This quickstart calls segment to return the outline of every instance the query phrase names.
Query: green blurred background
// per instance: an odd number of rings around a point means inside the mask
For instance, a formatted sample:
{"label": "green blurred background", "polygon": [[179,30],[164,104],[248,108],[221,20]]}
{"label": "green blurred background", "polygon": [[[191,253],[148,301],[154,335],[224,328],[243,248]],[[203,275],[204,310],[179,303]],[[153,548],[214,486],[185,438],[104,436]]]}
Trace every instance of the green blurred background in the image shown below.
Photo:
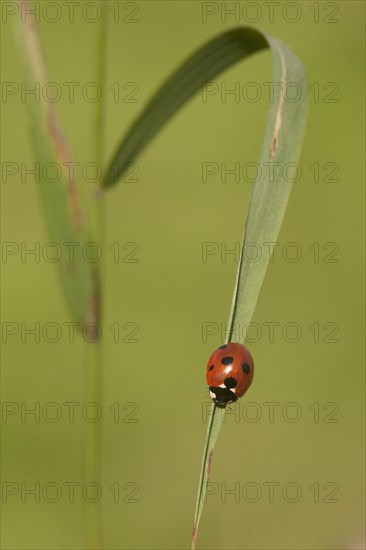
{"label": "green blurred background", "polygon": [[[278,252],[271,264],[254,318],[263,334],[249,345],[256,363],[255,382],[239,407],[240,421],[229,415],[216,449],[211,478],[218,493],[209,497],[203,513],[197,548],[228,549],[350,549],[363,548],[364,470],[363,270],[364,2],[309,2],[281,3],[271,23],[267,3],[227,2],[227,9],[239,4],[239,16],[225,15],[222,3],[210,3],[216,12],[203,23],[201,2],[144,1],[135,3],[111,2],[121,10],[118,23],[109,15],[107,76],[109,87],[118,82],[122,98],[115,103],[112,91],[107,93],[106,158],[161,81],[189,54],[213,36],[237,25],[252,23],[286,43],[306,65],[310,85],[309,114],[301,164],[303,176],[294,188],[279,239],[279,252],[290,242],[295,242],[303,254],[299,262],[289,262]],[[246,181],[221,183],[219,175],[202,183],[202,162],[256,162],[269,103],[264,82],[271,81],[271,54],[263,53],[233,67],[215,80],[219,87],[258,82],[263,93],[260,101],[221,101],[218,93],[203,103],[200,93],[168,124],[138,160],[137,182],[121,182],[106,194],[106,244],[120,243],[122,258],[133,249],[123,249],[124,243],[135,242],[139,248],[135,262],[114,262],[112,250],[106,250],[106,285],[104,290],[105,370],[103,508],[106,549],[188,549],[206,427],[201,411],[209,404],[205,381],[206,360],[223,338],[219,333],[202,338],[202,323],[225,323],[228,317],[236,266],[233,254],[221,259],[219,253],[202,262],[202,242],[217,242],[220,249],[231,248],[241,239],[251,185]],[[70,344],[64,323],[72,321],[61,294],[54,264],[14,255],[3,261],[2,322],[31,325],[54,322],[64,329],[56,344],[16,334],[3,343],[2,399],[20,408],[57,402],[64,412],[58,422],[47,421],[47,410],[37,423],[30,415],[22,422],[20,413],[3,417],[2,481],[20,484],[80,482],[83,420],[77,407],[74,424],[69,422],[64,402],[83,402],[83,344],[80,337]],[[68,502],[66,489],[57,503],[41,496],[39,504],[20,491],[3,503],[2,544],[5,549],[83,549],[80,488],[73,503]],[[76,1],[75,22],[70,24],[65,6],[57,24],[41,20],[40,27],[51,82],[93,82],[95,25],[81,17],[81,3]],[[48,242],[36,185],[30,177],[23,183],[18,176],[3,178],[2,240],[31,247]],[[94,105],[77,93],[72,104],[65,93],[56,105],[77,162],[91,162]],[[24,106],[18,93],[2,103],[2,162],[33,163]],[[2,26],[2,80],[19,84],[22,78],[12,16]],[[301,330],[298,342],[291,342],[282,332],[287,323],[297,323]],[[302,492],[298,501],[291,503],[283,496],[290,481]],[[138,86],[134,104],[123,102],[129,81]],[[138,324],[137,343],[122,341],[131,330],[125,323]],[[138,485],[137,502],[122,502],[131,491],[129,481]],[[114,503],[110,486],[118,482],[122,488],[120,503]],[[119,402],[122,420],[114,423],[110,406]],[[236,483],[242,492],[238,502],[221,488],[233,489]],[[135,422],[127,422],[128,402],[136,403]],[[110,325],[120,326],[120,342],[115,343]],[[268,337],[269,322],[278,323],[273,341]],[[272,503],[266,483],[277,483]],[[273,420],[265,403],[277,403]],[[319,163],[319,182],[314,181],[314,163]],[[319,261],[314,261],[314,242],[319,245]],[[339,171],[328,182],[332,169],[334,162]],[[121,21],[131,13],[136,22]],[[297,410],[298,422],[288,421]],[[259,413],[258,422],[248,421]]]}

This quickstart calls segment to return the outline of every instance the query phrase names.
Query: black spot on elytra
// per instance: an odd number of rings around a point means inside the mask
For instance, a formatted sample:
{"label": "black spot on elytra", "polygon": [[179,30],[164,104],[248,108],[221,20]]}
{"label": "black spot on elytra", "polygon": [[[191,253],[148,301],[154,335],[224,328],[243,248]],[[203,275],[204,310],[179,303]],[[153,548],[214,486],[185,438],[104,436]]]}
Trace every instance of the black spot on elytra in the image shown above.
{"label": "black spot on elytra", "polygon": [[242,369],[245,374],[249,374],[250,372],[250,368],[248,364],[244,362],[242,365]]}
{"label": "black spot on elytra", "polygon": [[221,346],[217,349],[225,349],[227,346],[227,344]]}
{"label": "black spot on elytra", "polygon": [[231,365],[233,361],[233,357],[223,357],[225,358],[221,359],[221,363],[226,366]]}
{"label": "black spot on elytra", "polygon": [[214,367],[214,364],[213,364],[209,367],[209,371],[212,371]]}
{"label": "black spot on elytra", "polygon": [[224,385],[228,388],[235,388],[237,384],[237,382],[233,377],[229,377],[224,380]]}

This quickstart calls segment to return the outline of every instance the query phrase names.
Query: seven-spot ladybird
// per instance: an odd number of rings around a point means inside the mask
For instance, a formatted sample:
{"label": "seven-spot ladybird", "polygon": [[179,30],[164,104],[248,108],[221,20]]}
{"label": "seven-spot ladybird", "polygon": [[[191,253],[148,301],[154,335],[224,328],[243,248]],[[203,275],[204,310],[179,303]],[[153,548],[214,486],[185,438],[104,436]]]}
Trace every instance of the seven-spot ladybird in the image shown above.
{"label": "seven-spot ladybird", "polygon": [[209,387],[210,395],[216,405],[223,408],[229,403],[235,402],[238,398],[243,396],[251,384],[254,372],[254,364],[253,359],[248,349],[243,344],[233,342],[222,345],[214,351],[209,360],[207,366],[206,379]]}

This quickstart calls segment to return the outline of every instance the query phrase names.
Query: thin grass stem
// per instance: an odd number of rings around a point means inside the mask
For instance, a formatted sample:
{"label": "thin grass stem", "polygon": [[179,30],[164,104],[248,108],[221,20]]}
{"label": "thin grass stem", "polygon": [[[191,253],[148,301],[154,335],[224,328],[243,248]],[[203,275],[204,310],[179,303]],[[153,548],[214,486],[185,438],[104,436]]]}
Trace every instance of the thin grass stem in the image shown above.
{"label": "thin grass stem", "polygon": [[[103,410],[104,395],[103,397],[104,383],[102,325],[102,292],[104,277],[104,269],[103,254],[105,238],[104,203],[104,195],[99,184],[92,190],[91,205],[91,237],[98,245],[102,253],[100,261],[94,266],[93,279],[93,294],[91,298],[89,322],[94,323],[96,328],[94,335],[88,337],[85,343],[84,366],[84,393],[86,402],[95,402],[98,406],[98,410]],[[100,99],[96,104],[95,109],[93,144],[93,154],[96,162],[101,169],[103,164],[105,128],[105,95],[106,63],[107,15],[108,0],[99,0],[102,16],[96,29],[95,52],[95,80],[102,92]],[[97,422],[85,423],[83,450],[83,478],[85,483],[92,482],[102,489],[102,465],[103,431],[102,418]],[[86,549],[99,550],[103,548],[103,518],[101,501],[94,503],[84,501],[84,536]]]}
{"label": "thin grass stem", "polygon": [[[102,426],[101,419],[95,422],[85,421],[83,428],[83,458],[82,462],[83,466],[82,479],[84,488],[91,483],[101,491],[102,467]],[[84,350],[84,403],[97,403],[96,412],[100,410],[103,387],[102,352],[101,341],[93,343],[85,341]],[[102,518],[101,499],[94,503],[83,499],[84,542],[85,548],[92,550],[100,550],[103,546],[103,537]]]}

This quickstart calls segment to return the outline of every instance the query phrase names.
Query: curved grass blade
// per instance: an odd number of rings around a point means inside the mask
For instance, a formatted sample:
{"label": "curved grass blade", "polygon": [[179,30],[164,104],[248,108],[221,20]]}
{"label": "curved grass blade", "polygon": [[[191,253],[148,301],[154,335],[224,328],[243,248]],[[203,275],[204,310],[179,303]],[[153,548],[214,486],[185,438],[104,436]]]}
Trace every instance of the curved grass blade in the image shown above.
{"label": "curved grass blade", "polygon": [[[26,101],[35,157],[40,166],[39,187],[50,240],[61,248],[62,253],[58,263],[62,286],[67,303],[74,319],[82,325],[93,316],[91,312],[96,308],[97,295],[93,290],[93,280],[90,264],[83,259],[82,252],[84,244],[89,241],[79,200],[77,186],[70,170],[72,159],[68,145],[63,135],[53,103],[47,102],[41,94],[38,102],[35,97],[28,97]],[[30,11],[32,7],[29,0],[18,0],[20,11],[23,16],[19,21],[18,33],[27,85],[31,90],[37,86],[43,89],[48,80],[39,37],[32,17],[24,15],[24,10]],[[61,176],[58,181],[50,181],[50,176],[47,180],[47,167],[54,167]]]}
{"label": "curved grass blade", "polygon": [[[231,340],[234,327],[238,322],[241,329],[240,334],[251,321],[270,260],[270,255],[264,255],[256,262],[247,262],[243,255],[243,248],[250,243],[261,245],[276,242],[287,204],[292,184],[284,176],[284,165],[291,162],[295,163],[299,160],[305,125],[307,101],[306,96],[306,79],[303,65],[286,47],[270,37],[266,37],[273,54],[273,82],[279,83],[275,99],[269,112],[260,160],[261,176],[255,183],[252,191],[234,292],[228,327],[227,342]],[[198,492],[192,539],[192,550],[194,550],[210,472],[213,451],[222,425],[222,416],[225,412],[212,405],[211,427],[207,434]],[[285,100],[285,90],[288,83],[295,83],[300,93],[299,101],[291,102]]]}

